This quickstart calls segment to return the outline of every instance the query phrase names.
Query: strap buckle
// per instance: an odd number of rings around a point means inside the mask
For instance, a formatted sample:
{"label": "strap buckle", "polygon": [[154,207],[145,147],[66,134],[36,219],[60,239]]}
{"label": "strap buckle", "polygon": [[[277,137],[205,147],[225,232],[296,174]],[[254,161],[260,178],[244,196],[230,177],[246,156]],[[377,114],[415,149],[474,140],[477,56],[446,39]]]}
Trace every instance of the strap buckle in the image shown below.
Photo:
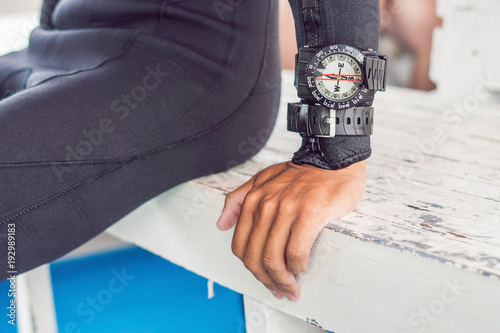
{"label": "strap buckle", "polygon": [[308,136],[334,138],[336,134],[336,110],[323,107],[314,108],[307,104],[289,103],[288,106],[288,130],[293,132],[306,133]]}

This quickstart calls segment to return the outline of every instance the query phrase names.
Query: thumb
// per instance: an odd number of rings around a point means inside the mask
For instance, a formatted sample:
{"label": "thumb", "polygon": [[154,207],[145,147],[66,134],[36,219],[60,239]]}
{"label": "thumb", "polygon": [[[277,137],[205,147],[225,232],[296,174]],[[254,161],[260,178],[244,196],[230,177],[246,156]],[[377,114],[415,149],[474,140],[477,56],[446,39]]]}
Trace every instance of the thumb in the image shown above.
{"label": "thumb", "polygon": [[247,194],[253,186],[254,179],[253,178],[241,186],[237,189],[227,195],[225,200],[225,204],[221,214],[217,222],[217,226],[220,230],[224,231],[228,230],[233,227],[236,223],[239,217],[241,211],[241,207],[244,200]]}

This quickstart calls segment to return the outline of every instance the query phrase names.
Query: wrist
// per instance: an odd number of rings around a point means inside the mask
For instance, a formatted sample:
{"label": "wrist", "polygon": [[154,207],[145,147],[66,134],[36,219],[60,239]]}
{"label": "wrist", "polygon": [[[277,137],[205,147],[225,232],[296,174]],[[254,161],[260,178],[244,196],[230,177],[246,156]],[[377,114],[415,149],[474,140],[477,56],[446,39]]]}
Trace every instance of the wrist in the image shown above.
{"label": "wrist", "polygon": [[366,160],[371,154],[370,140],[370,136],[338,136],[331,138],[312,138],[306,135],[302,134],[302,144],[300,148],[294,155],[292,160],[296,165],[309,164],[323,169],[332,170],[339,170],[350,166],[358,162]]}
{"label": "wrist", "polygon": [[296,67],[296,85],[301,103],[290,103],[288,109],[288,130],[301,133],[303,139],[301,147],[294,155],[292,161],[296,164],[310,164],[324,169],[335,170],[346,168],[353,164],[367,159],[371,155],[370,136],[373,131],[373,118],[374,110],[371,106],[376,91],[385,91],[387,57],[378,55],[373,49],[362,51],[350,46],[337,44],[321,48],[314,48],[304,47],[299,50]]}

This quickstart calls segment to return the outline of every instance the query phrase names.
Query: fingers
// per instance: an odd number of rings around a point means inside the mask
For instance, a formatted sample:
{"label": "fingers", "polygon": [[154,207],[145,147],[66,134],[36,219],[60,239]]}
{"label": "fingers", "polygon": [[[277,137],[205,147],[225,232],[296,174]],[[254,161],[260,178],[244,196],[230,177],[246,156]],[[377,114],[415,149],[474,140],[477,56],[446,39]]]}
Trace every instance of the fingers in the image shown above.
{"label": "fingers", "polygon": [[217,222],[217,227],[222,231],[228,230],[234,226],[237,221],[241,211],[241,207],[244,200],[247,194],[253,186],[254,178],[252,178],[240,187],[226,196],[225,203],[223,210]]}
{"label": "fingers", "polygon": [[280,298],[284,297],[283,293],[267,272],[262,263],[262,250],[265,245],[268,231],[272,224],[271,222],[274,214],[273,210],[261,210],[256,208],[260,205],[261,199],[259,192],[254,191],[247,194],[235,230],[232,243],[232,251],[244,264],[247,269],[267,288],[272,292],[275,297]]}
{"label": "fingers", "polygon": [[[277,211],[268,203],[272,201],[261,201],[259,210],[255,211],[252,223],[252,228],[245,248],[241,247],[234,247],[235,253],[243,262],[246,268],[253,273],[255,277],[267,287],[276,297],[280,298],[284,297],[284,295],[280,288],[270,276],[263,264],[263,254],[267,239],[267,236],[271,227]],[[239,240],[240,234],[236,234],[234,239],[236,244]]]}
{"label": "fingers", "polygon": [[[233,238],[233,253],[243,261],[246,268],[252,272],[257,279],[261,282],[279,298],[286,296],[291,302],[300,299],[300,290],[296,277],[287,267],[285,256],[291,229],[299,206],[298,202],[282,198],[276,195],[272,196],[264,191],[252,190],[247,196],[243,204],[243,208]],[[307,263],[307,257],[304,262]]]}
{"label": "fingers", "polygon": [[308,261],[313,243],[323,229],[323,225],[314,226],[314,224],[310,223],[311,219],[300,218],[294,223],[286,250],[287,265],[286,266],[289,271],[298,274],[306,270]]}
{"label": "fingers", "polygon": [[285,296],[291,301],[297,301],[300,297],[300,289],[295,275],[287,267],[287,263],[288,259],[286,255],[286,249],[288,245],[291,227],[294,221],[293,216],[279,212],[276,220],[267,240],[263,255],[262,254],[263,265],[266,271],[272,279],[279,287],[283,291]]}
{"label": "fingers", "polygon": [[228,230],[234,226],[237,221],[241,211],[241,207],[246,196],[251,189],[255,186],[259,186],[264,182],[268,181],[283,171],[286,167],[286,163],[282,163],[273,166],[258,173],[248,181],[240,187],[226,196],[224,208],[217,222],[217,227],[223,231]]}
{"label": "fingers", "polygon": [[252,191],[247,194],[242,205],[241,213],[239,216],[233,236],[232,245],[232,251],[238,258],[244,262],[244,259],[248,244],[250,235],[252,231],[254,222],[254,214],[259,203],[260,197],[256,191]]}

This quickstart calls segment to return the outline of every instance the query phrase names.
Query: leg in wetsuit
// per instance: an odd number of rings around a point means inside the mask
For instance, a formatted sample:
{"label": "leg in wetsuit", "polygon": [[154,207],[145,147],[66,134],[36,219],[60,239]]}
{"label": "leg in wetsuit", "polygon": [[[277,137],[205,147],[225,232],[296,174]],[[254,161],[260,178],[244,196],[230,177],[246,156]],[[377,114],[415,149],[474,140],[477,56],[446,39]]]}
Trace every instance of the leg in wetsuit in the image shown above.
{"label": "leg in wetsuit", "polygon": [[0,278],[7,278],[8,231],[15,229],[16,247],[16,272],[21,273],[62,256],[95,236],[146,201],[182,182],[211,173],[224,170],[253,156],[238,150],[240,143],[259,133],[270,133],[275,121],[279,101],[280,73],[277,35],[277,1],[265,0],[237,2],[230,8],[216,8],[211,1],[195,0],[85,0],[51,0],[44,3],[41,24],[31,35],[29,48],[0,58]]}

